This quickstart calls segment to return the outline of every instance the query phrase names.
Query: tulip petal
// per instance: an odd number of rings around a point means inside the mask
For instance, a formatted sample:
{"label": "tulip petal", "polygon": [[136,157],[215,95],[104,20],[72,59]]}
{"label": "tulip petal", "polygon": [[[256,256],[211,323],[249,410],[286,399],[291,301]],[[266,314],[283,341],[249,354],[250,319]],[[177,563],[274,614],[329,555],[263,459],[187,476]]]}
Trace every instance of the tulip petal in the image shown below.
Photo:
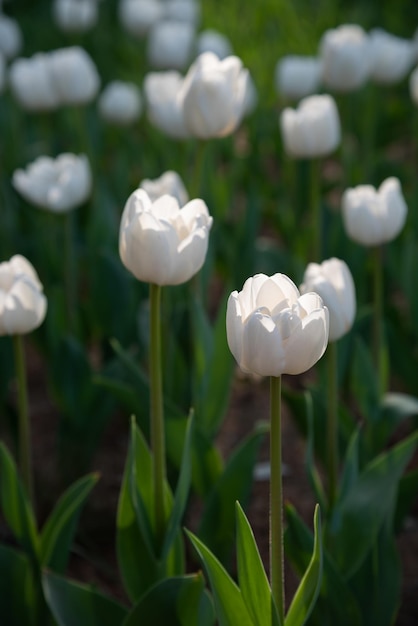
{"label": "tulip petal", "polygon": [[264,314],[259,310],[251,314],[244,323],[242,341],[243,345],[242,350],[242,361],[240,365],[243,370],[263,376],[279,376],[283,373],[283,369],[285,362],[285,356],[280,332],[269,315]]}
{"label": "tulip petal", "polygon": [[[328,311],[325,307],[314,311],[304,318],[303,322],[299,331],[292,333],[285,343],[286,360],[283,373],[297,375],[309,370],[322,356],[327,346],[329,327]],[[308,299],[306,299],[306,304],[309,304]]]}

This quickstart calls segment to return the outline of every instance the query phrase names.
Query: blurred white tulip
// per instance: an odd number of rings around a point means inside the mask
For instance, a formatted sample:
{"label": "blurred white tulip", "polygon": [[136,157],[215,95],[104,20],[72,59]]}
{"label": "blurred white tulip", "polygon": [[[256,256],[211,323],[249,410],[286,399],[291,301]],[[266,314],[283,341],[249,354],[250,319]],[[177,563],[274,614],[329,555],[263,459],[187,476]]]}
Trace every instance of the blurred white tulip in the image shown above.
{"label": "blurred white tulip", "polygon": [[227,37],[218,31],[211,29],[206,29],[208,30],[201,31],[198,36],[196,42],[196,46],[197,56],[205,52],[213,52],[219,59],[223,59],[228,56],[232,56],[233,52],[232,45]]}
{"label": "blurred white tulip", "polygon": [[398,37],[387,32],[379,28],[375,28],[370,31],[372,65],[371,63],[371,79],[377,83],[386,84],[392,84],[401,81],[408,74],[416,59],[416,46],[414,41]]}
{"label": "blurred white tulip", "polygon": [[100,96],[98,103],[99,112],[102,118],[111,123],[119,125],[128,125],[133,123],[140,117],[142,110],[142,100],[139,88],[133,83],[121,81],[113,81],[107,85]]}
{"label": "blurred white tulip", "polygon": [[148,117],[152,124],[171,138],[180,139],[184,139],[190,137],[190,133],[186,127],[184,120],[181,93],[183,82],[183,76],[175,70],[163,72],[151,72],[145,76],[143,88],[147,106],[147,111]]}
{"label": "blurred white tulip", "polygon": [[371,40],[361,26],[348,24],[340,26],[334,29],[327,30],[322,37],[320,43],[320,57],[322,61],[322,78],[324,85],[333,90],[341,92],[346,92],[358,89],[366,82],[370,75],[372,61]]}
{"label": "blurred white tulip", "polygon": [[25,110],[32,111],[47,111],[55,109],[59,106],[59,98],[55,88],[50,69],[50,58],[48,53],[38,53],[29,58],[18,58],[11,65],[9,69],[9,83],[13,94],[18,102]]}
{"label": "blurred white tulip", "polygon": [[150,66],[155,69],[174,70],[182,70],[187,66],[191,59],[195,37],[195,28],[193,24],[186,21],[170,20],[164,20],[156,23],[150,30],[147,42],[147,56]]}
{"label": "blurred white tulip", "polygon": [[164,17],[164,3],[160,0],[119,0],[118,11],[120,22],[127,32],[136,37],[142,38],[146,36],[151,27]]}
{"label": "blurred white tulip", "polygon": [[73,105],[86,104],[93,100],[97,94],[100,87],[100,78],[95,65],[88,53],[82,48],[78,46],[59,49],[51,52],[49,60],[52,80],[60,102],[60,104]]}
{"label": "blurred white tulip", "polygon": [[53,16],[57,25],[63,32],[72,33],[83,33],[91,29],[97,23],[98,15],[98,0],[55,0],[53,6]]}
{"label": "blurred white tulip", "polygon": [[22,47],[22,33],[17,21],[12,18],[1,13],[0,10],[0,52],[2,52],[7,59],[11,59],[17,56]]}
{"label": "blurred white tulip", "polygon": [[306,56],[288,55],[278,60],[275,69],[275,85],[277,93],[285,99],[293,100],[297,100],[317,92],[319,88],[322,69],[322,65],[319,58]]}
{"label": "blurred white tulip", "polygon": [[196,27],[198,25],[200,18],[200,4],[195,0],[166,0],[164,4],[164,19],[187,22]]}
{"label": "blurred white tulip", "polygon": [[167,171],[157,179],[146,179],[142,180],[139,186],[142,189],[147,193],[151,201],[154,202],[160,197],[164,195],[169,195],[176,198],[180,206],[184,206],[188,202],[189,198],[188,194],[181,178],[177,172],[171,170]]}

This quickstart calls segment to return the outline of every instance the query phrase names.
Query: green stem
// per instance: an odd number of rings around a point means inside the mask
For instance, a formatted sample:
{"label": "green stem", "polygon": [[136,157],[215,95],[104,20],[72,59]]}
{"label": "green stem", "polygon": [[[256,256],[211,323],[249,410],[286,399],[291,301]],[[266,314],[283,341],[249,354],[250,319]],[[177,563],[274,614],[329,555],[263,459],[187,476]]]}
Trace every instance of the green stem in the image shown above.
{"label": "green stem", "polygon": [[322,259],[322,215],[320,193],[320,159],[311,159],[309,163],[310,175],[310,204],[312,231],[312,245],[310,262],[320,262]]}
{"label": "green stem", "polygon": [[150,381],[151,403],[151,443],[153,458],[154,502],[155,525],[157,542],[162,538],[165,525],[164,496],[164,484],[166,472],[165,461],[165,442],[162,383],[161,338],[161,322],[160,318],[161,298],[161,286],[150,283]]}
{"label": "green stem", "polygon": [[33,487],[31,467],[30,428],[28,406],[26,372],[23,339],[21,335],[14,335],[13,340],[15,367],[18,386],[18,424],[19,428],[18,439],[19,443],[18,458],[19,466],[22,480],[30,500],[33,504]]}
{"label": "green stem", "polygon": [[73,211],[70,211],[65,214],[65,231],[64,235],[65,243],[65,292],[68,321],[68,330],[73,333],[75,329],[76,290],[76,263],[74,249],[74,218]]}
{"label": "green stem", "polygon": [[271,377],[270,382],[270,460],[271,467],[270,482],[270,571],[272,595],[282,624],[284,622],[285,599],[284,586],[284,559],[283,536],[283,505],[282,472],[281,431],[281,377]]}
{"label": "green stem", "polygon": [[386,371],[385,354],[383,324],[383,282],[382,259],[382,248],[378,246],[372,249],[373,275],[374,298],[373,305],[373,350],[374,360],[378,378],[378,387],[380,395],[384,394],[386,386]]}
{"label": "green stem", "polygon": [[333,341],[328,344],[327,353],[328,377],[328,386],[327,443],[328,487],[329,505],[331,510],[335,503],[338,480],[338,420],[338,371],[337,348],[337,343]]}

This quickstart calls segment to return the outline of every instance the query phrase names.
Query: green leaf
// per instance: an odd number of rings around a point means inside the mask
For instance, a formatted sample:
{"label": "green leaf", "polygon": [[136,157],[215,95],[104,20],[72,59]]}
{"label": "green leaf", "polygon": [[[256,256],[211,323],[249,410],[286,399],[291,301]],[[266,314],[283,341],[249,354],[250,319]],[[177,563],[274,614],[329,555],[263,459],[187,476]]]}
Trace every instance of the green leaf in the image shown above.
{"label": "green leaf", "polygon": [[65,569],[67,563],[72,541],[80,513],[82,507],[87,497],[99,478],[99,474],[92,474],[80,479],[75,483],[62,495],[48,519],[43,527],[40,539],[40,546],[41,562],[43,566],[47,566],[58,573],[62,573]]}
{"label": "green leaf", "polygon": [[39,539],[37,533],[36,523],[32,509],[17,472],[17,469],[12,458],[4,444],[0,442],[0,495],[1,511],[8,525],[19,543],[31,557],[38,561],[39,555]]}
{"label": "green leaf", "polygon": [[199,620],[200,608],[204,591],[204,580],[201,574],[188,575],[190,576],[168,578],[158,583],[146,593],[124,621],[122,626],[154,626],[158,624],[168,624],[172,626],[194,626],[202,624]]}
{"label": "green leaf", "polygon": [[375,438],[376,446],[381,449],[385,446],[396,429],[403,421],[411,417],[418,415],[418,398],[402,393],[391,392],[386,394],[383,398],[380,406],[381,412],[380,418]]}
{"label": "green leaf", "polygon": [[42,578],[44,592],[47,603],[59,626],[119,626],[128,614],[126,608],[110,598],[95,590],[92,586],[80,584],[48,571],[44,571]]}
{"label": "green leaf", "polygon": [[322,579],[323,556],[322,551],[321,525],[320,520],[320,510],[318,504],[315,509],[314,518],[314,546],[311,560],[307,569],[297,589],[285,619],[285,626],[303,626],[306,622],[316,602],[320,590]]}
{"label": "green leaf", "polygon": [[340,478],[339,496],[340,499],[344,499],[358,479],[359,469],[359,436],[360,432],[358,428],[353,434],[349,443],[346,454],[341,479]]}
{"label": "green leaf", "polygon": [[22,553],[10,547],[0,545],[0,616],[5,626],[36,626],[37,600],[33,575],[33,568],[29,559]]}
{"label": "green leaf", "polygon": [[91,377],[92,373],[88,358],[83,346],[75,337],[67,336],[62,339],[54,353],[50,368],[55,397],[61,409],[67,414],[71,416],[73,428],[84,430],[85,413],[88,409],[92,393]]}
{"label": "green leaf", "polygon": [[245,503],[249,496],[252,484],[254,467],[258,454],[260,444],[268,428],[266,424],[260,424],[257,428],[232,454],[227,465],[206,501],[199,530],[199,535],[205,543],[217,556],[223,563],[228,559],[234,543],[235,529],[235,511],[234,502],[239,501]]}
{"label": "green leaf", "polygon": [[198,422],[195,425],[192,449],[192,481],[193,487],[199,496],[205,499],[207,498],[220,478],[224,468],[221,456],[213,441],[199,429]]}
{"label": "green leaf", "polygon": [[[272,608],[273,604],[271,591],[269,583],[255,540],[251,527],[238,501],[236,505],[237,529],[237,553],[238,581],[245,604],[253,622],[254,626],[264,626],[272,624]],[[275,610],[275,623],[280,624],[279,616]]]}
{"label": "green leaf", "polygon": [[353,365],[351,374],[351,390],[361,412],[362,416],[370,422],[374,422],[378,414],[378,409],[380,397],[376,372],[370,353],[363,342],[360,337],[356,337],[354,350]]}
{"label": "green leaf", "polygon": [[401,530],[405,518],[416,501],[418,490],[418,469],[414,469],[402,476],[400,483],[399,482],[398,496],[396,507],[394,524],[396,530]]}
{"label": "green leaf", "polygon": [[189,531],[185,530],[199,556],[206,570],[212,590],[217,618],[220,626],[252,626],[252,621],[244,601],[240,590],[236,584],[219,561],[205,545],[204,543]]}

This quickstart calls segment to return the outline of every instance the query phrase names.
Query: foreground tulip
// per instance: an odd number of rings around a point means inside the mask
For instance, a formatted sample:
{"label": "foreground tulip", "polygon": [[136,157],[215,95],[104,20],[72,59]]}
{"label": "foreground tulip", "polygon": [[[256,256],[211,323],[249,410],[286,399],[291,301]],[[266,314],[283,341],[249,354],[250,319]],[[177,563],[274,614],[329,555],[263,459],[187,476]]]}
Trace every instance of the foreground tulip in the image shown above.
{"label": "foreground tulip", "polygon": [[241,60],[234,55],[221,60],[213,53],[208,52],[200,55],[190,68],[184,81],[183,94],[183,111],[186,127],[194,137],[205,139],[229,135],[236,129],[244,114],[247,90],[248,72],[243,66]]}
{"label": "foreground tulip", "polygon": [[319,88],[322,69],[320,58],[305,56],[288,55],[282,58],[277,62],[275,70],[275,85],[277,93],[285,99],[294,100],[298,100],[315,93]]}
{"label": "foreground tulip", "polygon": [[193,24],[187,21],[180,21],[171,19],[157,22],[151,29],[148,36],[147,45],[147,56],[150,66],[156,69],[166,69],[181,70],[185,68],[190,61],[195,37],[195,28]]}
{"label": "foreground tulip", "polygon": [[1,13],[1,8],[0,10],[0,52],[2,52],[7,59],[12,59],[19,53],[22,47],[22,36],[20,28],[16,20]]}
{"label": "foreground tulip", "polygon": [[106,86],[101,95],[98,102],[99,111],[102,118],[111,123],[118,125],[129,125],[136,121],[140,116],[142,108],[142,101],[139,88],[133,83],[121,81],[113,81]]}
{"label": "foreground tulip", "polygon": [[311,263],[307,266],[303,279],[303,283],[300,288],[301,293],[314,292],[320,295],[329,312],[329,341],[335,341],[345,335],[351,328],[353,324],[356,312],[356,301],[354,283],[350,270],[345,262],[336,258],[332,258],[321,263]]}
{"label": "foreground tulip", "polygon": [[371,69],[371,79],[378,83],[385,84],[393,84],[402,80],[410,70],[416,58],[416,49],[413,41],[395,36],[379,28],[375,28],[370,31],[371,49],[372,62]]}
{"label": "foreground tulip", "polygon": [[93,27],[96,23],[98,18],[98,0],[55,0],[53,7],[53,15],[56,23],[62,31],[70,33],[82,33],[87,31]]}
{"label": "foreground tulip", "polygon": [[371,45],[369,37],[361,27],[356,25],[342,25],[335,29],[331,29],[325,32],[320,43],[320,56],[322,60],[322,78],[325,85],[331,89],[342,92],[346,92],[357,89],[363,85],[369,77],[371,68]]}
{"label": "foreground tulip", "polygon": [[83,155],[78,156],[70,153],[63,153],[54,159],[46,156],[39,157],[24,170],[20,169],[16,170],[13,175],[13,185],[26,200],[43,209],[56,213],[65,213],[83,204],[88,198],[91,192],[92,184],[91,170],[87,158]]}
{"label": "foreground tulip", "polygon": [[121,221],[119,240],[119,250],[122,261],[135,277],[142,281],[158,285],[177,285],[187,281],[200,270],[205,260],[208,244],[208,239],[212,221],[205,203],[201,199],[192,200],[181,209],[175,197],[163,195],[153,203],[143,189],[138,189],[131,194],[125,206]]}
{"label": "foreground tulip", "polygon": [[241,292],[233,291],[229,297],[227,309],[227,338],[229,347],[241,369],[245,372],[263,376],[272,376],[277,377],[283,374],[300,374],[311,368],[323,354],[327,345],[329,328],[328,311],[319,296],[314,293],[307,293],[301,296],[295,284],[285,275],[279,274],[269,277],[263,274],[259,274],[246,281]]}
{"label": "foreground tulip", "polygon": [[290,156],[298,158],[308,158],[324,156],[329,154],[337,148],[340,142],[341,132],[338,111],[334,99],[328,95],[314,95],[301,100],[297,109],[286,108],[282,111],[280,123],[285,150]]}
{"label": "foreground tulip", "polygon": [[183,113],[181,93],[183,84],[183,78],[181,74],[174,70],[163,72],[152,72],[146,75],[144,82],[144,93],[147,105],[147,111],[148,117],[153,125],[170,137],[177,139],[184,139],[190,137],[190,133],[185,124]]}
{"label": "foreground tulip", "polygon": [[164,195],[169,195],[175,197],[181,207],[188,203],[189,197],[182,180],[176,172],[170,170],[166,172],[158,178],[153,180],[147,179],[142,180],[139,186],[142,189],[147,193],[151,201],[154,202],[160,197]]}
{"label": "foreground tulip", "polygon": [[349,237],[355,241],[365,246],[376,246],[393,240],[400,232],[405,224],[407,213],[407,207],[401,189],[399,180],[393,176],[383,181],[378,190],[371,185],[360,185],[354,188],[347,189],[344,193],[342,199],[342,212],[345,229]]}

